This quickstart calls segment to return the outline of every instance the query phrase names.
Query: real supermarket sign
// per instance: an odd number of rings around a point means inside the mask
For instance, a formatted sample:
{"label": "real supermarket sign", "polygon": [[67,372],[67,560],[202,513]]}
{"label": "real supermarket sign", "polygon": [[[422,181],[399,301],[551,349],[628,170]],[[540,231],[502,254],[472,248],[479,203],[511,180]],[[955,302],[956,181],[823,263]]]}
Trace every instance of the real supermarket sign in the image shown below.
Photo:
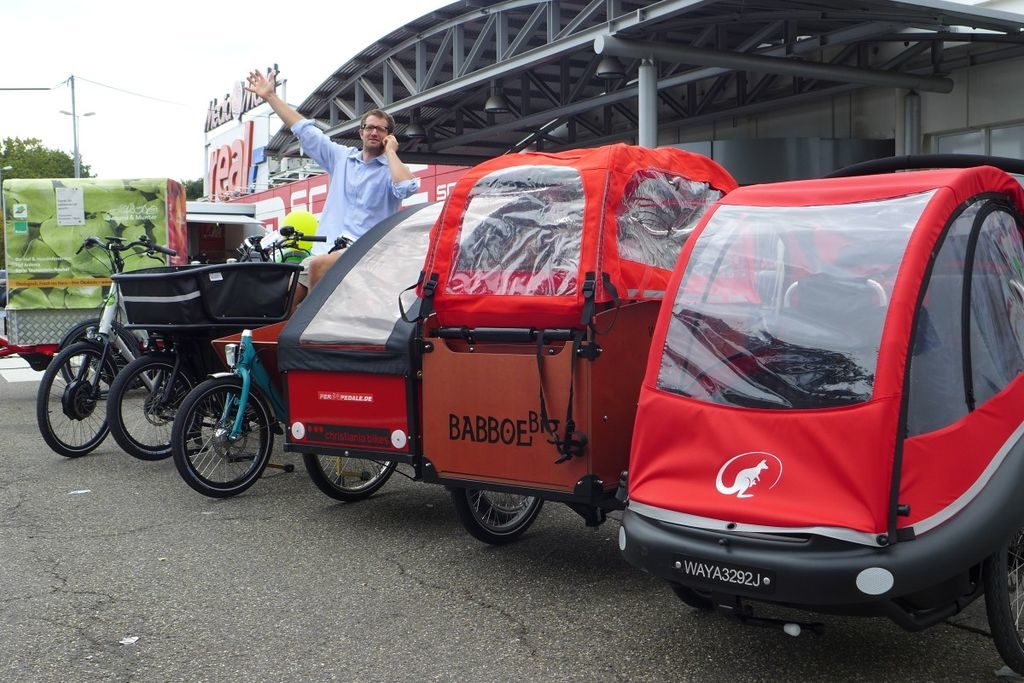
{"label": "real supermarket sign", "polygon": [[247,189],[252,160],[254,124],[251,120],[242,124],[242,134],[240,138],[216,148],[211,152],[207,182],[206,186],[210,195],[217,196],[237,191],[241,192]]}

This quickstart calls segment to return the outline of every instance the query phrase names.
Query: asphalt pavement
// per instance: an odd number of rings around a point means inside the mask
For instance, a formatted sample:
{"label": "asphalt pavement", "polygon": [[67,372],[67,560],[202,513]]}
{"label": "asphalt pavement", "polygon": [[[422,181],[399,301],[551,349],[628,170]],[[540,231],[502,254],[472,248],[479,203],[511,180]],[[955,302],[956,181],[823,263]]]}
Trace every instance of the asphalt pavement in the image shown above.
{"label": "asphalt pavement", "polygon": [[817,617],[775,608],[757,609],[763,615],[825,622],[825,635],[786,636],[781,630],[746,626],[686,607],[661,583],[624,563],[617,548],[617,518],[593,530],[563,505],[547,504],[536,524],[519,541],[504,547],[485,546],[463,532],[444,488],[395,477],[370,500],[354,504],[335,503],[312,486],[297,456],[279,453],[275,461],[296,463],[295,473],[271,471],[245,494],[229,500],[209,500],[184,485],[170,460],[152,463],[129,458],[109,438],[90,456],[68,460],[49,451],[38,434],[34,414],[36,383],[0,381],[0,681],[17,681],[994,681],[1003,666],[989,637],[980,603],[952,621],[915,635],[881,619]]}

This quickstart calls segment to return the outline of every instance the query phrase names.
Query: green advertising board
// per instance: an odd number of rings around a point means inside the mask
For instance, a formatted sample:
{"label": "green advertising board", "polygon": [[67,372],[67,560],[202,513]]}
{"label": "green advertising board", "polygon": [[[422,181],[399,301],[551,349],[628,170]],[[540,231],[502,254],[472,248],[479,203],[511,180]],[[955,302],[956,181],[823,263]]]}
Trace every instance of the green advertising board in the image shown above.
{"label": "green advertising board", "polygon": [[[101,304],[110,285],[110,265],[105,252],[97,248],[79,250],[85,238],[92,236],[102,239],[114,236],[130,242],[144,235],[162,245],[168,244],[168,237],[184,231],[184,196],[180,183],[165,179],[25,179],[5,180],[3,184],[5,215],[5,249],[8,274],[8,308],[13,310],[66,309],[94,308]],[[159,261],[144,255],[125,256],[125,271],[164,265],[163,256]]]}

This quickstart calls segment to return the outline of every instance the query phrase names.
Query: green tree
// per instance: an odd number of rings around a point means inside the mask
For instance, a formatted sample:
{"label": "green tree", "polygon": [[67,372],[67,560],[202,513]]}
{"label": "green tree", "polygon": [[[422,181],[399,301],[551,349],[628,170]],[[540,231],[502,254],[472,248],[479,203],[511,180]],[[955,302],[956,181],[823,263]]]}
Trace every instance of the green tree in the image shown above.
{"label": "green tree", "polygon": [[[4,178],[67,178],[74,177],[74,164],[73,157],[64,151],[45,147],[38,138],[14,138],[8,137],[0,141],[0,167],[11,165],[13,169],[4,173]],[[91,177],[90,167],[82,162],[81,169],[81,177]]]}
{"label": "green tree", "polygon": [[203,178],[191,180],[183,180],[179,181],[186,190],[186,200],[198,200],[204,196]]}
{"label": "green tree", "polygon": [[[72,156],[63,151],[46,147],[36,138],[26,138],[8,137],[0,141],[0,167],[12,166],[10,170],[1,172],[4,180],[11,179],[46,178],[65,178],[74,177],[74,162]],[[5,267],[6,257],[4,238],[3,221],[0,221],[0,267]],[[92,177],[89,167],[83,163],[81,167],[81,177]]]}

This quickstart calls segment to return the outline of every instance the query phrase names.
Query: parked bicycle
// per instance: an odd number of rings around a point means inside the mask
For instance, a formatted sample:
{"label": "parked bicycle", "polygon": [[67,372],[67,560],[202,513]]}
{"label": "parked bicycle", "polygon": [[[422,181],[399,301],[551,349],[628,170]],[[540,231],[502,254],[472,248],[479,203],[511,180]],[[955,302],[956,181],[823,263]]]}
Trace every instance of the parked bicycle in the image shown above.
{"label": "parked bicycle", "polygon": [[[141,460],[160,460],[171,456],[171,426],[183,400],[202,378],[222,367],[210,345],[211,339],[238,332],[245,325],[274,323],[286,317],[294,287],[294,265],[277,261],[272,255],[302,250],[300,241],[327,241],[323,236],[307,235],[287,226],[280,231],[281,239],[262,247],[251,237],[245,244],[261,257],[258,261],[170,269],[166,272],[141,271],[116,278],[128,291],[129,327],[145,329],[153,341],[151,350],[128,365],[112,383],[107,404],[107,420],[112,436],[125,452]],[[194,306],[193,313],[182,313],[185,301]],[[165,301],[167,311],[159,310]]]}
{"label": "parked bicycle", "polygon": [[[176,467],[187,484],[199,493],[218,498],[234,496],[248,489],[262,475],[269,463],[275,433],[281,433],[280,424],[287,423],[287,409],[277,382],[279,374],[273,365],[275,345],[262,346],[261,338],[275,340],[282,323],[255,330],[243,330],[237,343],[226,344],[225,355],[231,373],[218,373],[195,388],[181,404],[172,428],[171,449]],[[351,502],[367,497],[383,486],[394,471],[397,461],[381,462],[349,457],[304,455],[304,464],[315,484],[332,498]],[[332,250],[348,247],[348,241],[340,237]],[[261,358],[263,349],[270,352]]]}
{"label": "parked bicycle", "polygon": [[[326,237],[318,236],[300,231],[293,226],[286,225],[279,230],[265,235],[253,235],[246,238],[238,248],[238,262],[267,262],[300,263],[311,254],[309,242],[326,242]],[[350,242],[347,238],[339,237],[333,249],[346,247]],[[340,241],[344,246],[338,247]]]}
{"label": "parked bicycle", "polygon": [[[51,449],[64,457],[78,457],[88,454],[102,442],[109,431],[105,413],[100,404],[106,397],[119,368],[117,357],[134,358],[139,354],[138,342],[114,323],[122,304],[119,287],[115,279],[110,288],[94,335],[86,323],[87,339],[72,343],[57,354],[49,364],[40,382],[36,409],[37,423],[44,440]],[[95,248],[103,249],[108,259],[112,276],[123,273],[125,263],[123,254],[156,258],[155,254],[176,255],[175,251],[157,244],[145,236],[130,242],[111,236],[104,239],[87,237],[78,251]]]}

